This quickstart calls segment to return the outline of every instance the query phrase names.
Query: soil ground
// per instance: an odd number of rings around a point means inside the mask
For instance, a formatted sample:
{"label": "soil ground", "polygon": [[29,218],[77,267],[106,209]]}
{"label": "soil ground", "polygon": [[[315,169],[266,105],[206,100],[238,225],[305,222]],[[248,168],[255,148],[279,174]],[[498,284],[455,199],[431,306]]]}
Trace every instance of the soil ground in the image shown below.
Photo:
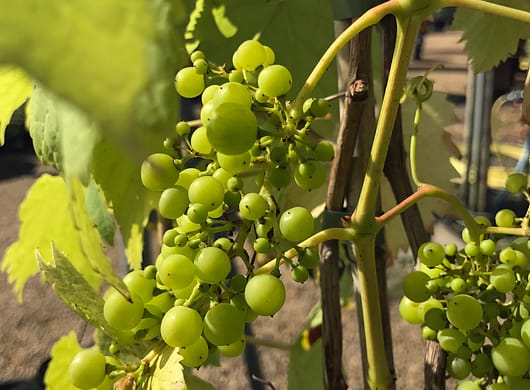
{"label": "soil ground", "polygon": [[[70,330],[75,330],[81,337],[87,333],[85,325],[56,297],[49,287],[42,284],[37,276],[26,285],[23,305],[18,305],[9,285],[5,274],[0,273],[0,379],[6,389],[8,381],[33,377],[47,357],[51,347],[58,338]],[[390,278],[389,282],[391,323],[394,341],[395,365],[398,389],[419,389],[423,387],[423,361],[424,345],[421,339],[419,328],[406,324],[397,314],[397,303],[400,296],[399,280],[401,275],[409,270],[412,263],[409,257],[404,256],[389,272]],[[17,211],[25,193],[42,170],[31,155],[0,152],[0,201],[4,209],[0,216],[0,254],[17,239],[18,225]],[[445,69],[432,72],[436,90],[444,91],[463,100],[467,81],[466,57],[459,42],[459,32],[429,33],[425,39],[425,47],[422,60],[411,63],[411,75],[421,73],[438,63],[445,63]],[[309,282],[302,286],[289,283],[287,306],[272,319],[257,320],[252,329],[258,337],[285,343],[293,343],[302,328],[305,316],[309,310],[319,299],[318,287],[313,283]],[[226,361],[222,368],[207,368],[199,370],[198,375],[210,381],[220,389],[231,390],[260,388],[251,381],[243,360],[238,358]],[[360,389],[361,371],[355,308],[351,307],[343,310],[344,334],[344,359],[345,369],[351,389]],[[276,390],[287,389],[288,352],[260,346],[257,350],[261,372],[253,371],[256,375],[273,384]],[[456,110],[462,119],[463,109],[461,104]],[[455,125],[458,133],[464,127],[460,123]],[[437,231],[445,238],[442,225]]]}

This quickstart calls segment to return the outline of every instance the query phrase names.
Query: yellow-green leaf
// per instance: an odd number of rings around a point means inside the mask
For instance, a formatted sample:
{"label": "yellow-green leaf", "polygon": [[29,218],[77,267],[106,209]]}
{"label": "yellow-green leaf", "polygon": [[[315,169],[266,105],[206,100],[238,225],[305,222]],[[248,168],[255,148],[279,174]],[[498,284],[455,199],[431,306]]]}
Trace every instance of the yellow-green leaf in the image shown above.
{"label": "yellow-green leaf", "polygon": [[4,144],[5,138],[5,131],[7,126],[14,111],[24,103],[28,99],[31,94],[32,82],[30,78],[22,70],[12,66],[4,66],[0,68],[0,146]]}
{"label": "yellow-green leaf", "polygon": [[178,348],[174,349],[170,347],[165,347],[164,349],[157,358],[154,365],[150,380],[150,390],[187,390],[187,386],[184,379],[183,368],[181,364],[182,357],[178,353]]}
{"label": "yellow-green leaf", "polygon": [[73,331],[62,337],[56,342],[51,351],[51,360],[48,366],[44,379],[47,390],[79,390],[71,384],[66,373],[68,371],[68,367],[73,358],[81,350],[81,346],[78,343],[76,335]]}

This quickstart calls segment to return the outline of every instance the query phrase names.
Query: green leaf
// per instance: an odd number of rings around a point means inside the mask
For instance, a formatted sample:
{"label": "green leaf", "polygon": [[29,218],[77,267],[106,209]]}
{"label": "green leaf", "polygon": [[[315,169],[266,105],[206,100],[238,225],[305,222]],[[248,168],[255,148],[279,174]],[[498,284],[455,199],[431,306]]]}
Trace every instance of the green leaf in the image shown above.
{"label": "green leaf", "polygon": [[87,211],[90,218],[93,221],[101,236],[105,241],[111,245],[114,243],[115,226],[110,212],[109,211],[108,207],[103,195],[95,182],[91,179],[86,191],[86,199]]}
{"label": "green leaf", "polygon": [[101,277],[93,271],[86,259],[79,245],[78,232],[72,221],[72,214],[68,206],[69,198],[67,188],[62,178],[45,174],[38,179],[29,190],[25,199],[20,206],[19,215],[21,223],[18,240],[9,247],[5,253],[1,267],[2,271],[7,271],[9,283],[14,284],[14,291],[18,294],[18,299],[22,301],[22,294],[24,286],[27,280],[38,271],[38,266],[35,260],[35,250],[38,249],[44,258],[52,258],[50,243],[53,242],[64,251],[71,260],[74,266],[84,277],[92,288],[98,289],[101,284]]}
{"label": "green leaf", "polygon": [[210,383],[209,383],[194,375],[187,370],[184,371],[184,376],[185,380],[188,390],[216,390],[215,386]]}
{"label": "green leaf", "polygon": [[[476,73],[487,71],[497,65],[511,54],[516,54],[519,39],[526,39],[530,38],[530,28],[527,23],[515,21],[497,16],[463,8],[459,8],[456,13],[452,28],[463,29],[463,38],[466,50],[471,58],[473,69]],[[530,12],[530,3],[526,0],[495,0],[491,2]]]}
{"label": "green leaf", "polygon": [[288,373],[288,389],[297,390],[297,389],[314,390],[321,390],[323,381],[322,364],[322,351],[321,340],[319,339],[313,344],[309,350],[303,349],[299,343],[291,349],[289,360]]}
{"label": "green leaf", "polygon": [[78,343],[76,334],[72,331],[68,335],[62,336],[51,349],[51,360],[45,374],[44,380],[47,390],[79,390],[71,384],[66,373],[70,364],[74,357],[82,348]]}
{"label": "green leaf", "polygon": [[4,66],[0,68],[0,146],[4,144],[5,138],[5,131],[7,126],[14,111],[18,108],[28,99],[31,94],[32,82],[30,78],[22,70],[12,66]]}
{"label": "green leaf", "polygon": [[[9,63],[18,65],[55,94],[78,107],[108,133],[122,140],[129,136],[131,131],[169,131],[174,124],[176,116],[176,97],[174,91],[174,76],[179,54],[174,11],[178,1],[164,0],[133,0],[127,1],[113,0],[103,1],[80,0],[73,2],[65,2],[61,0],[49,0],[44,6],[37,0],[18,2],[0,0],[0,63]],[[139,148],[142,144],[133,136],[133,140]]]}
{"label": "green leaf", "polygon": [[178,353],[178,348],[165,347],[164,349],[157,358],[154,365],[150,380],[150,390],[187,390],[187,386],[184,377],[183,368],[181,364],[182,357]]}

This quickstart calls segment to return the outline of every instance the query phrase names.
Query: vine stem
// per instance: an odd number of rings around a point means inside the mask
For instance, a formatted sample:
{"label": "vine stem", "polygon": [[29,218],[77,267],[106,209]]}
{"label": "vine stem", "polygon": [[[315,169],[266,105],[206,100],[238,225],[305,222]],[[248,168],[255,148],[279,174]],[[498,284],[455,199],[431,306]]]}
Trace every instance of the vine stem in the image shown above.
{"label": "vine stem", "polygon": [[396,0],[391,0],[373,7],[357,19],[341,34],[334,41],[328,48],[314,68],[296,97],[289,105],[291,115],[295,120],[301,117],[303,103],[310,96],[317,84],[323,76],[342,47],[346,45],[353,37],[366,28],[376,24],[385,16],[399,10],[399,4]]}
{"label": "vine stem", "polygon": [[441,7],[459,7],[473,9],[483,12],[500,16],[527,23],[530,23],[530,12],[525,11],[481,0],[441,0]]}

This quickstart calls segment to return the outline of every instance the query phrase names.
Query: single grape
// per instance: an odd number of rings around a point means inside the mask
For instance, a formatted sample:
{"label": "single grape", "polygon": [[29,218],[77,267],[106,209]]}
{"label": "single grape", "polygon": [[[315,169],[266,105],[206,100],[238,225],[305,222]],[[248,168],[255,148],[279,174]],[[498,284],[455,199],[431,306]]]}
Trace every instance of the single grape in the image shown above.
{"label": "single grape", "polygon": [[307,268],[303,266],[299,265],[295,267],[294,267],[291,273],[292,278],[295,282],[302,283],[303,283],[309,279],[309,272]]}
{"label": "single grape", "polygon": [[481,389],[480,385],[471,380],[466,380],[459,382],[455,389],[456,390],[481,390]]}
{"label": "single grape", "polygon": [[454,292],[459,293],[464,292],[466,289],[466,281],[463,279],[459,277],[455,277],[457,278],[452,279],[450,283],[450,287]]}
{"label": "single grape", "polygon": [[282,188],[287,186],[291,183],[292,179],[291,171],[288,166],[282,167],[284,166],[273,166],[268,169],[268,177],[271,184],[274,188]]}
{"label": "single grape", "polygon": [[99,386],[104,381],[106,373],[106,360],[104,355],[95,348],[88,349],[84,349],[78,352],[70,363],[68,369],[68,376],[71,383],[76,387],[82,389],[91,389]]}
{"label": "single grape", "polygon": [[247,338],[243,337],[234,342],[227,345],[219,345],[217,348],[221,355],[228,357],[235,357],[241,355],[245,349],[246,345],[246,339]]}
{"label": "single grape", "polygon": [[105,298],[103,309],[104,318],[111,327],[120,330],[127,330],[132,328],[138,324],[143,316],[144,306],[142,299],[138,296],[132,293],[131,294],[131,301],[129,301],[118,291],[114,289],[111,289]]}
{"label": "single grape", "polygon": [[203,91],[205,87],[205,83],[204,76],[198,72],[196,68],[192,67],[187,67],[180,69],[175,78],[175,85],[177,93],[181,96],[187,98],[193,98],[199,96]]}
{"label": "single grape", "polygon": [[199,59],[206,59],[205,53],[199,50],[194,50],[190,55],[190,59],[192,63]]}
{"label": "single grape", "polygon": [[227,103],[233,103],[238,104],[248,109],[250,109],[252,102],[252,96],[247,87],[246,87],[240,83],[232,82],[228,82],[221,85],[218,89],[213,98],[216,105]]}
{"label": "single grape", "polygon": [[462,330],[470,330],[478,326],[482,319],[483,315],[482,307],[479,301],[471,296],[466,294],[458,294],[450,299],[447,305],[447,318],[454,326]]}
{"label": "single grape", "polygon": [[426,274],[420,271],[413,271],[407,275],[404,279],[403,284],[403,291],[405,296],[412,300],[416,302],[423,302],[430,298],[431,294],[429,290],[426,286],[427,282],[430,281],[430,277]]}
{"label": "single grape", "polygon": [[149,301],[145,303],[145,308],[147,311],[155,316],[160,317],[170,309],[174,304],[175,299],[173,295],[166,291],[159,294],[155,296]]}
{"label": "single grape", "polygon": [[[201,225],[193,222],[189,219],[187,215],[184,214],[176,219],[177,224],[177,228],[176,228],[178,232],[184,234],[193,232],[198,231],[201,227]],[[189,246],[189,241],[188,244]]]}
{"label": "single grape", "polygon": [[191,308],[183,306],[173,306],[163,317],[160,327],[162,339],[170,346],[175,347],[183,347],[191,345],[197,341],[201,335],[203,328],[203,321],[199,313],[195,310]]}
{"label": "single grape", "polygon": [[291,89],[292,83],[292,77],[290,71],[285,66],[276,64],[264,68],[258,75],[258,87],[264,94],[270,97],[276,97],[284,95]]}
{"label": "single grape", "polygon": [[219,181],[211,176],[200,176],[191,183],[188,190],[188,196],[191,203],[199,203],[205,205],[208,211],[216,209],[223,203],[224,197],[224,187]]}
{"label": "single grape", "polygon": [[175,219],[181,216],[185,211],[189,204],[188,191],[184,187],[177,185],[173,186],[175,187],[165,189],[162,193],[159,200],[158,205],[158,210],[161,216],[168,219]]}
{"label": "single grape", "polygon": [[437,331],[437,339],[442,349],[448,352],[456,353],[463,344],[466,338],[464,334],[458,330],[453,328],[448,328]]}
{"label": "single grape", "polygon": [[528,185],[528,179],[526,174],[522,173],[511,173],[507,178],[505,182],[505,186],[508,191],[515,194],[520,193],[527,189]]}
{"label": "single grape", "polygon": [[482,254],[490,256],[491,255],[496,252],[496,242],[491,239],[486,239],[481,241],[479,245],[480,247],[480,251]]}
{"label": "single grape", "polygon": [[429,267],[434,267],[442,263],[445,256],[445,252],[444,248],[441,244],[434,242],[424,242],[418,250],[418,257],[421,263],[422,263]]}
{"label": "single grape", "polygon": [[520,337],[524,344],[529,348],[530,348],[530,319],[526,319],[522,324],[521,326],[520,333]]}
{"label": "single grape", "polygon": [[246,219],[251,221],[255,221],[263,217],[268,207],[267,202],[264,197],[257,193],[246,193],[242,198],[239,204],[239,210],[242,216]]}
{"label": "single grape", "polygon": [[425,340],[436,340],[436,331],[427,326],[423,326],[421,327],[422,333],[422,338]]}
{"label": "single grape", "polygon": [[196,268],[196,275],[203,282],[211,284],[217,284],[227,277],[231,269],[231,264],[230,259],[227,254],[223,250],[216,247],[207,247],[200,249],[196,256],[194,261]]}
{"label": "single grape", "polygon": [[267,238],[259,237],[254,241],[253,246],[254,250],[258,253],[266,253],[270,250],[271,246],[270,242]]}
{"label": "single grape", "polygon": [[433,330],[441,330],[447,328],[448,323],[443,309],[437,308],[432,308],[426,312],[423,318],[423,323]]}
{"label": "single grape", "polygon": [[191,146],[194,152],[205,155],[209,155],[212,151],[212,146],[209,141],[207,135],[207,131],[206,127],[202,126],[193,131],[190,141]]}
{"label": "single grape", "polygon": [[514,249],[510,247],[505,247],[507,248],[502,249],[500,253],[499,254],[499,260],[503,263],[512,266],[516,263],[517,256]]}
{"label": "single grape", "polygon": [[178,254],[174,254],[165,258],[157,265],[158,271],[158,276],[161,282],[168,288],[174,290],[179,290],[188,286],[194,279],[196,272],[194,263],[186,256]]}
{"label": "single grape", "polygon": [[419,303],[417,310],[421,318],[424,319],[426,313],[432,309],[436,308],[440,309],[444,309],[444,307],[441,301],[435,298],[431,297],[430,298],[423,302]]}
{"label": "single grape", "polygon": [[284,303],[286,294],[285,287],[282,281],[278,278],[269,274],[260,274],[252,277],[247,283],[244,296],[246,301],[251,309],[259,315],[267,316],[271,316],[280,310]]}
{"label": "single grape", "polygon": [[190,345],[180,347],[178,353],[183,358],[181,362],[184,366],[189,367],[198,367],[202,365],[206,360],[208,356],[208,345],[205,339],[201,335],[195,342]]}
{"label": "single grape", "polygon": [[141,298],[144,303],[148,301],[153,297],[153,292],[157,282],[153,279],[146,278],[143,270],[134,270],[126,274],[123,279],[124,284],[125,284],[130,292],[136,295]]}
{"label": "single grape", "polygon": [[191,184],[195,179],[199,177],[200,172],[198,169],[194,168],[188,168],[181,170],[176,184],[177,185],[181,186],[187,190]]}
{"label": "single grape", "polygon": [[497,226],[502,227],[513,227],[515,223],[515,221],[516,215],[514,211],[509,209],[501,209],[496,213],[495,218],[495,222]]}
{"label": "single grape", "polygon": [[201,224],[205,222],[208,217],[208,215],[209,211],[207,206],[203,204],[199,203],[194,203],[189,206],[189,207],[186,213],[186,214],[190,221],[194,223]]}
{"label": "single grape", "polygon": [[314,149],[314,156],[316,160],[323,161],[330,161],[334,158],[335,154],[335,152],[334,145],[331,143],[326,141],[322,141],[318,143],[317,143]]}
{"label": "single grape", "polygon": [[403,296],[399,304],[399,312],[401,317],[406,321],[411,324],[421,324],[423,321],[422,315],[419,314],[418,308],[419,304],[411,300],[405,296]]}
{"label": "single grape", "polygon": [[499,344],[492,349],[491,353],[491,357],[493,364],[500,374],[510,376],[520,376],[526,373],[530,367],[530,351],[521,340],[513,337],[507,337],[500,340]]}
{"label": "single grape", "polygon": [[315,161],[306,161],[296,167],[294,174],[295,183],[301,188],[305,190],[310,191],[318,188],[323,185],[326,180],[326,170],[322,164]]}
{"label": "single grape", "polygon": [[198,74],[204,75],[208,70],[208,64],[206,60],[204,59],[198,59],[193,62],[193,66]]}
{"label": "single grape", "polygon": [[207,126],[207,133],[208,139],[213,147],[218,152],[229,155],[238,155],[249,151],[256,140],[257,134],[257,120],[253,112],[249,109],[238,104],[230,103],[224,103],[216,107],[211,114]]}
{"label": "single grape", "polygon": [[236,155],[226,155],[221,153],[217,153],[217,159],[219,166],[225,170],[232,175],[238,174],[250,168],[251,157],[248,152],[244,152],[244,153]]}
{"label": "single grape", "polygon": [[268,47],[270,46],[263,45],[263,47],[265,51],[265,59],[263,65],[265,67],[266,67],[273,64],[275,60],[275,54],[272,48]]}
{"label": "single grape", "polygon": [[217,346],[230,344],[238,340],[243,336],[244,330],[244,315],[236,307],[228,303],[220,303],[209,309],[204,318],[204,335],[208,341]]}
{"label": "single grape", "polygon": [[461,380],[466,378],[471,372],[471,363],[467,360],[461,358],[457,356],[453,356],[448,358],[447,364],[446,368],[449,375],[453,378]]}
{"label": "single grape", "polygon": [[480,378],[491,374],[494,368],[490,358],[487,353],[478,353],[475,357],[471,364],[471,369],[473,375]]}
{"label": "single grape", "polygon": [[466,243],[464,250],[466,254],[467,255],[471,257],[476,257],[480,255],[480,253],[481,253],[479,244],[473,241]]}
{"label": "single grape", "polygon": [[240,69],[252,71],[259,67],[263,65],[267,58],[267,54],[265,49],[263,45],[259,42],[255,40],[248,40],[241,43],[234,53],[232,59],[233,64],[236,69]]}
{"label": "single grape", "polygon": [[242,83],[244,82],[244,74],[242,70],[240,69],[233,69],[229,74],[229,81],[233,82]]}
{"label": "single grape", "polygon": [[507,293],[513,290],[515,286],[516,280],[514,273],[511,269],[507,268],[502,268],[498,265],[492,272],[490,276],[490,282],[496,290],[502,293]]}
{"label": "single grape", "polygon": [[147,157],[141,165],[141,180],[143,185],[150,190],[155,191],[160,191],[173,186],[178,179],[179,173],[174,164],[171,156],[161,153],[155,153]]}
{"label": "single grape", "polygon": [[190,130],[190,126],[187,122],[183,121],[179,121],[176,125],[176,133],[181,136],[185,136],[189,134]]}
{"label": "single grape", "polygon": [[318,266],[320,262],[320,258],[318,250],[318,248],[314,247],[305,247],[307,248],[303,248],[302,253],[299,257],[299,261],[300,265],[310,269],[314,268]]}
{"label": "single grape", "polygon": [[220,86],[216,84],[212,84],[205,88],[201,96],[201,101],[203,105],[204,105],[209,102],[213,99],[217,91],[219,90]]}
{"label": "single grape", "polygon": [[[238,294],[233,296],[230,300],[230,304],[234,305],[239,311],[243,314],[245,322],[251,322],[255,320],[259,315],[253,311],[248,304],[245,299],[244,294]],[[243,292],[245,288],[246,284],[246,278],[244,278],[244,283],[240,286],[236,286],[238,287],[237,291]],[[231,286],[232,288],[232,281]]]}
{"label": "single grape", "polygon": [[283,237],[288,240],[294,242],[298,242],[306,239],[313,233],[314,227],[314,220],[310,212],[306,209],[300,206],[296,206],[282,212],[279,221],[279,228]]}

